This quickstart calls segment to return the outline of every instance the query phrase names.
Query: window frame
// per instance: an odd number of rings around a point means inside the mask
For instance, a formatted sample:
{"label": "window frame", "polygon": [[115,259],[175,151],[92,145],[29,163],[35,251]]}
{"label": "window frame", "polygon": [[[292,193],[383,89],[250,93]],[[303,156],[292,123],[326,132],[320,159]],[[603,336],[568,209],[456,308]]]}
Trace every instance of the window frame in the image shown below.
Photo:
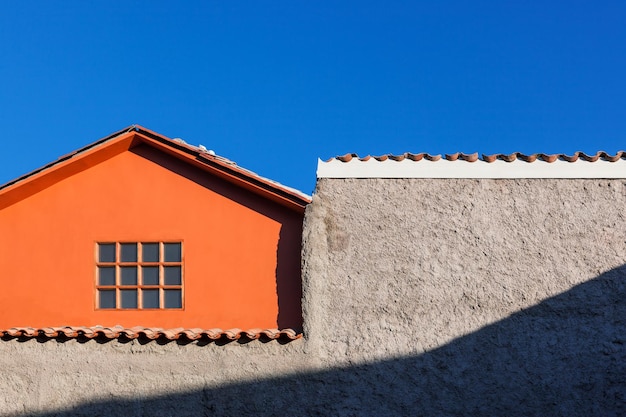
{"label": "window frame", "polygon": [[[96,311],[104,312],[121,311],[180,311],[185,309],[184,250],[184,243],[182,239],[153,240],[148,239],[135,241],[125,240],[99,240],[94,243],[94,261],[95,268],[94,307]],[[144,261],[143,251],[146,244],[158,244],[158,261]],[[180,261],[166,261],[166,244],[178,244],[180,248]],[[144,274],[147,267],[158,267],[158,284],[144,284]],[[146,291],[158,290],[158,307],[143,307]],[[114,291],[115,297],[115,307],[101,307],[101,294],[105,291]],[[179,284],[166,284],[166,268],[179,267]],[[101,245],[115,245],[114,261],[102,260],[100,251]],[[136,306],[128,307],[123,307],[122,290],[136,291],[135,296]],[[180,290],[180,296],[173,301],[180,301],[180,307],[166,307],[166,292]],[[135,284],[122,283],[122,270],[126,267],[135,268]],[[135,260],[122,260],[122,246],[126,245],[135,245]],[[113,268],[113,283],[101,284],[101,271],[105,268]]]}

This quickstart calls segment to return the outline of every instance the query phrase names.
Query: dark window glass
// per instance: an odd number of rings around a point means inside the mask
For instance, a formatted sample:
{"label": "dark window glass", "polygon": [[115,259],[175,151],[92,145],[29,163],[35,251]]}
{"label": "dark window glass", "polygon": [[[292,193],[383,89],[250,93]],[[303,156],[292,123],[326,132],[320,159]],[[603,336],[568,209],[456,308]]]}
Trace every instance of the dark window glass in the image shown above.
{"label": "dark window glass", "polygon": [[164,266],[164,285],[181,285],[181,266]]}
{"label": "dark window glass", "polygon": [[117,242],[115,243],[97,243],[97,299],[98,309],[182,309],[182,242]]}
{"label": "dark window glass", "polygon": [[159,243],[142,243],[142,258],[143,262],[159,262]]}
{"label": "dark window glass", "polygon": [[130,308],[135,309],[138,307],[137,298],[137,291],[138,290],[135,289],[131,290],[120,290],[121,294],[121,308]]}
{"label": "dark window glass", "polygon": [[123,243],[119,246],[121,246],[121,262],[137,262],[137,243]]}
{"label": "dark window glass", "polygon": [[137,267],[133,266],[132,267],[128,266],[123,266],[125,267],[120,267],[121,273],[121,285],[137,285]]}
{"label": "dark window glass", "polygon": [[159,266],[147,266],[142,268],[142,272],[143,278],[142,285],[159,285]]}
{"label": "dark window glass", "polygon": [[115,244],[100,244],[98,245],[99,249],[99,253],[98,258],[99,262],[115,262]]}
{"label": "dark window glass", "polygon": [[164,243],[164,262],[181,262],[182,258],[181,251],[181,243]]}
{"label": "dark window glass", "polygon": [[115,290],[99,290],[99,308],[104,309],[112,309],[116,308],[116,294]]}
{"label": "dark window glass", "polygon": [[165,308],[182,308],[182,290],[164,290],[164,294]]}
{"label": "dark window glass", "polygon": [[142,290],[143,303],[142,307],[145,308],[159,308],[159,291],[160,290],[157,289],[153,290]]}
{"label": "dark window glass", "polygon": [[99,278],[99,285],[115,285],[115,267],[100,267],[98,268]]}

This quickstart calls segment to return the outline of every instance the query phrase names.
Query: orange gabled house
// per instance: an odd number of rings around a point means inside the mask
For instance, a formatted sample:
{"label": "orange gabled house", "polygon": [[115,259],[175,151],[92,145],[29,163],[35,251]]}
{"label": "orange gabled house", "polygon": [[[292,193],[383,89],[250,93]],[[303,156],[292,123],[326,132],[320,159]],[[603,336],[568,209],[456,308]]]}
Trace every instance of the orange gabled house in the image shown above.
{"label": "orange gabled house", "polygon": [[301,329],[301,238],[304,209],[311,199],[302,193],[259,176],[201,147],[190,146],[178,139],[173,140],[139,126],[132,126],[100,140],[0,187],[0,329],[40,329],[67,326],[71,329],[120,328],[203,329]]}

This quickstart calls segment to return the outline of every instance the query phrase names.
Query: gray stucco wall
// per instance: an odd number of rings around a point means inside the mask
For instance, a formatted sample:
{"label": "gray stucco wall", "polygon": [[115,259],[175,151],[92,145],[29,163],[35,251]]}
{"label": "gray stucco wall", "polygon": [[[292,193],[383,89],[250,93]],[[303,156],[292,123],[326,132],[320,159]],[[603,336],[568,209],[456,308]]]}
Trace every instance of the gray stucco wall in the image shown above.
{"label": "gray stucco wall", "polygon": [[[304,250],[304,300],[305,328],[311,353],[348,365],[371,364],[355,368],[352,376],[395,407],[393,412],[414,415],[626,415],[626,184],[623,180],[321,179],[305,219]],[[391,375],[379,375],[387,364]]]}
{"label": "gray stucco wall", "polygon": [[235,415],[509,415],[618,416],[626,413],[626,219],[623,213],[626,201],[626,181],[616,180],[544,180],[320,179],[305,218],[303,242],[303,308],[306,339],[286,344],[271,342],[189,344],[128,342],[24,341],[13,339],[0,342],[0,410],[3,415]]}

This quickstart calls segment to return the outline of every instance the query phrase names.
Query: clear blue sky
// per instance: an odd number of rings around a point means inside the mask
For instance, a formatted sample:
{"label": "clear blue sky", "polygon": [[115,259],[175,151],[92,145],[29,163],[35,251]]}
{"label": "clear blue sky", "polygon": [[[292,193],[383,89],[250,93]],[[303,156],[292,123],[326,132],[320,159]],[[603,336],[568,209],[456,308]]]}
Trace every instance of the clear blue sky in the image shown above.
{"label": "clear blue sky", "polygon": [[361,155],[410,152],[557,153],[616,151],[626,148],[626,1],[367,1],[309,2],[291,1],[192,1],[179,3],[159,1],[61,1],[3,2],[0,12],[0,184],[135,122],[169,137],[180,137],[192,144],[202,144],[262,175],[309,193],[313,192],[317,157],[325,159],[352,151]]}

